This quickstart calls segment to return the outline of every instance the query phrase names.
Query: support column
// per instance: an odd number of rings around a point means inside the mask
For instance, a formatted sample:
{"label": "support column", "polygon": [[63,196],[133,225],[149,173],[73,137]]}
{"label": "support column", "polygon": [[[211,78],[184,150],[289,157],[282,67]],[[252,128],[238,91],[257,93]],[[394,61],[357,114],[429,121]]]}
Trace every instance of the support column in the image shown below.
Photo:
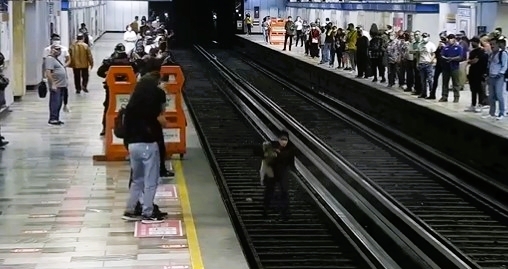
{"label": "support column", "polygon": [[13,76],[11,79],[14,98],[19,99],[26,94],[25,73],[26,58],[25,49],[25,19],[24,15],[25,11],[25,1],[9,1],[9,4],[12,5],[11,13],[12,21],[11,25],[12,33],[12,40],[10,60],[13,72]]}

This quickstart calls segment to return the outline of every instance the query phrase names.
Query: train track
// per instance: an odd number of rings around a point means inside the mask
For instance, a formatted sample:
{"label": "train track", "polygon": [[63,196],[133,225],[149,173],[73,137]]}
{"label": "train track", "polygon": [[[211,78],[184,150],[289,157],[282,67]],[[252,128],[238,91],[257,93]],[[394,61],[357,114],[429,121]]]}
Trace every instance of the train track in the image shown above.
{"label": "train track", "polygon": [[423,221],[422,225],[428,225],[432,231],[440,235],[443,243],[450,249],[458,248],[458,255],[464,253],[472,262],[470,267],[485,268],[506,268],[508,264],[508,226],[503,214],[494,214],[491,206],[483,204],[481,197],[477,199],[461,192],[440,177],[379,141],[363,133],[360,129],[327,110],[317,102],[311,102],[300,93],[294,91],[294,86],[274,79],[273,75],[269,76],[254,65],[248,65],[237,56],[227,51],[216,50],[212,53],[225,65],[247,80],[257,89],[274,102],[328,145],[352,166],[401,205],[418,219]]}
{"label": "train track", "polygon": [[[265,221],[262,216],[261,200],[263,190],[259,183],[258,172],[260,160],[252,155],[252,150],[244,147],[246,145],[258,145],[266,139],[245,117],[237,101],[232,100],[224,91],[229,87],[220,79],[214,81],[214,90],[210,91],[209,87],[189,86],[185,93],[186,102],[208,156],[211,161],[222,195],[252,268],[299,268],[303,269],[316,268],[351,268],[401,268],[395,265],[383,267],[372,263],[352,245],[349,236],[339,230],[333,220],[327,222],[322,208],[317,202],[312,192],[298,180],[291,184],[291,219],[284,222]],[[187,72],[192,72],[192,82],[209,80],[213,76],[191,70],[207,70],[196,64],[202,61],[191,54],[187,54],[188,67],[184,61],[180,63]]]}

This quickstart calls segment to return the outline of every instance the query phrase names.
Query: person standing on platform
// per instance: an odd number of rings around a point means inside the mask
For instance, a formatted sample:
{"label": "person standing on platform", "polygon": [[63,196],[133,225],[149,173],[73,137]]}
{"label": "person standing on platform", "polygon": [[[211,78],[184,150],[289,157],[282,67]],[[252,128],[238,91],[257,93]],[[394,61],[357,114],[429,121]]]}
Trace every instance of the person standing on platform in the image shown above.
{"label": "person standing on platform", "polygon": [[417,68],[419,72],[421,92],[418,98],[427,98],[427,92],[432,90],[434,74],[435,54],[437,48],[435,44],[429,40],[430,36],[428,33],[422,33],[422,41],[418,48],[418,63]]}
{"label": "person standing on platform", "polygon": [[49,108],[50,112],[48,124],[53,125],[63,125],[63,122],[59,118],[63,100],[64,94],[68,92],[67,88],[68,86],[68,79],[66,70],[66,66],[57,58],[62,54],[61,47],[58,45],[51,45],[51,52],[49,56],[45,58],[46,77],[50,86],[50,93]]}
{"label": "person standing on platform", "polygon": [[374,77],[372,82],[378,82],[378,74],[381,79],[381,84],[386,82],[384,61],[386,50],[386,44],[381,34],[376,26],[375,30],[372,30],[370,34],[372,38],[369,44],[369,59],[371,71]]}
{"label": "person standing on platform", "polygon": [[[505,77],[508,67],[508,52],[503,49],[506,45],[506,39],[499,37],[490,41],[492,52],[489,58],[488,67],[488,84],[490,109],[487,118],[494,118],[501,121],[505,115],[505,99],[504,95],[505,87]],[[499,110],[496,115],[496,100],[499,105]]]}
{"label": "person standing on platform", "polygon": [[471,102],[471,106],[464,112],[481,112],[482,108],[482,105],[485,101],[486,97],[482,85],[485,81],[485,74],[487,74],[488,66],[488,55],[480,45],[480,40],[478,37],[474,37],[470,40],[473,50],[470,52],[468,61],[469,67],[468,79],[472,97]]}
{"label": "person standing on platform", "polygon": [[311,29],[309,33],[309,49],[310,57],[314,59],[314,58],[319,57],[319,49],[320,35],[321,33],[316,24],[317,23],[311,23]]}
{"label": "person standing on platform", "polygon": [[296,36],[295,47],[297,47],[300,40],[301,45],[299,46],[302,47],[303,47],[304,38],[303,33],[303,21],[300,16],[298,16],[295,22],[296,30]]}
{"label": "person standing on platform", "polygon": [[133,50],[135,46],[137,39],[138,39],[137,34],[132,28],[129,24],[127,27],[126,25],[126,31],[124,34],[123,38],[125,43],[126,51],[129,52]]}
{"label": "person standing on platform", "polygon": [[[69,66],[70,62],[70,58],[69,51],[67,47],[61,45],[61,40],[59,34],[53,34],[51,37],[51,45],[45,48],[43,52],[43,62],[45,63],[46,58],[52,55],[52,49],[54,45],[60,47],[60,52],[57,58],[65,67]],[[68,106],[68,90],[66,87],[63,93],[62,91],[63,104],[63,108],[64,112],[69,112],[70,110]],[[43,82],[48,82],[48,89],[52,87],[49,82],[46,76],[47,70],[43,63]]]}
{"label": "person standing on platform", "polygon": [[273,171],[273,177],[267,177],[267,175],[261,175],[264,177],[263,184],[265,188],[264,191],[263,209],[264,219],[268,218],[271,205],[274,198],[275,190],[277,186],[279,187],[281,203],[280,210],[280,220],[284,221],[288,219],[289,215],[289,192],[291,171],[294,167],[295,157],[295,147],[289,140],[289,133],[283,129],[279,134],[277,141],[272,141],[270,142],[275,153],[274,158],[271,156],[266,156],[262,146],[258,146],[254,151],[255,155],[261,156],[263,158],[270,157],[270,163],[268,164]]}
{"label": "person standing on platform", "polygon": [[253,24],[252,19],[249,13],[246,14],[245,22],[247,30],[247,35],[251,35],[252,27],[252,25],[253,27],[252,22]]}
{"label": "person standing on platform", "polygon": [[137,16],[135,16],[134,20],[130,25],[130,26],[133,32],[134,31],[137,35],[139,32],[139,21],[138,23],[139,17]]}
{"label": "person standing on platform", "polygon": [[358,72],[356,78],[368,78],[369,76],[368,72],[369,64],[369,41],[367,37],[363,35],[363,31],[362,29],[358,27],[356,36],[357,36],[355,47],[356,55],[356,60],[355,60],[358,68]]}
{"label": "person standing on platform", "polygon": [[164,91],[159,88],[160,70],[160,59],[149,59],[146,65],[147,75],[143,76],[137,83],[126,107],[124,123],[125,131],[125,138],[128,148],[132,173],[132,184],[130,188],[130,195],[127,203],[125,212],[122,218],[128,220],[136,220],[140,217],[136,215],[135,209],[140,197],[143,192],[143,201],[141,218],[143,223],[158,223],[163,222],[163,216],[154,211],[154,200],[159,179],[160,163],[160,156],[159,147],[157,142],[162,132],[162,128],[166,123],[164,112],[166,103],[166,95]]}
{"label": "person standing on platform", "polygon": [[[106,78],[107,74],[109,70],[110,66],[132,66],[134,70],[134,73],[138,73],[137,65],[133,62],[131,62],[128,56],[122,43],[118,43],[115,47],[114,52],[109,58],[103,60],[102,64],[97,71],[97,75],[102,78]],[[109,89],[105,80],[103,83],[105,91],[105,100],[103,104],[104,107],[102,123],[102,130],[99,136],[104,136],[106,129],[106,115],[109,105]],[[126,80],[126,78],[122,75],[116,78],[119,81]]]}
{"label": "person standing on platform", "polygon": [[92,53],[89,46],[84,43],[84,36],[80,33],[77,37],[77,41],[73,44],[69,50],[71,61],[70,67],[73,69],[74,80],[76,92],[77,94],[81,94],[82,89],[86,94],[88,91],[87,87],[89,78],[89,72],[93,67],[94,62]]}
{"label": "person standing on platform", "polygon": [[418,68],[418,63],[420,59],[420,51],[419,51],[422,41],[421,32],[417,30],[413,34],[413,38],[409,47],[409,52],[411,56],[412,60],[410,60],[408,68],[407,91],[411,90],[411,95],[420,95],[422,90],[422,85],[421,81],[420,72]]}
{"label": "person standing on platform", "polygon": [[295,24],[292,20],[292,18],[293,17],[289,16],[285,24],[285,34],[283,51],[286,51],[288,40],[289,38],[289,46],[288,48],[290,52],[292,47],[293,38],[296,33],[296,28]]}
{"label": "person standing on platform", "polygon": [[426,99],[431,100],[437,99],[436,98],[436,91],[439,83],[439,79],[442,73],[443,65],[445,63],[442,57],[442,49],[446,46],[447,40],[445,36],[440,36],[440,41],[437,46],[435,54],[436,62],[434,72],[433,80],[433,84],[429,94]]}
{"label": "person standing on platform", "polygon": [[355,30],[355,27],[353,23],[349,23],[348,26],[346,35],[345,40],[346,44],[346,48],[345,49],[349,64],[349,67],[348,67],[343,70],[355,72],[356,71],[357,57],[357,49],[356,45],[358,36],[358,31]]}
{"label": "person standing on platform", "polygon": [[333,24],[329,23],[322,29],[323,33],[321,54],[322,55],[321,60],[319,64],[326,64],[330,65],[331,51],[332,47],[334,43],[334,36],[335,32],[332,29],[332,25]]}
{"label": "person standing on platform", "polygon": [[450,78],[452,81],[452,85],[454,94],[454,98],[453,102],[458,104],[460,96],[460,70],[459,66],[463,58],[462,46],[459,45],[456,39],[455,35],[451,34],[447,36],[448,44],[443,48],[441,53],[444,61],[443,67],[442,80],[442,96],[439,102],[447,102],[448,100]]}
{"label": "person standing on platform", "polygon": [[[400,39],[396,38],[396,34],[392,32],[390,33],[389,34],[389,41],[387,45],[387,50],[388,74],[388,87],[393,87],[395,84],[395,82],[399,68],[399,67],[401,60],[401,56],[399,48],[399,42],[401,42]],[[399,79],[399,85],[400,83],[400,77]]]}

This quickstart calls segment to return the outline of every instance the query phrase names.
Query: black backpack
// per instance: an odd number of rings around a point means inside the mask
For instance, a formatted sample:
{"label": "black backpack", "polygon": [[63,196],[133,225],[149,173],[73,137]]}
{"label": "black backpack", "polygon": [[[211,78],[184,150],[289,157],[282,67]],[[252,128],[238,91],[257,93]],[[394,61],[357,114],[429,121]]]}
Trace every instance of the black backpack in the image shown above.
{"label": "black backpack", "polygon": [[[508,53],[507,51],[503,49],[504,50],[500,50],[498,54],[499,59],[499,63],[503,62],[502,61],[502,55],[503,53],[507,54],[508,57]],[[506,71],[505,70],[504,78],[507,79],[508,79],[508,67]]]}
{"label": "black backpack", "polygon": [[118,112],[117,116],[115,117],[114,124],[114,135],[119,138],[125,138],[126,134],[125,127],[125,117],[126,111],[125,107],[122,107]]}

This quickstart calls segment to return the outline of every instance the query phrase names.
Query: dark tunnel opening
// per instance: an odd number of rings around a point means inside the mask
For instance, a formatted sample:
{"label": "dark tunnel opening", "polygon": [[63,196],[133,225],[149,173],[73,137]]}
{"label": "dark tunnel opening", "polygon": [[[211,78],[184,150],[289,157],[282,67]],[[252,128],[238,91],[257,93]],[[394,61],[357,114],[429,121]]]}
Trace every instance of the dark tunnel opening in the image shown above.
{"label": "dark tunnel opening", "polygon": [[231,46],[236,29],[236,23],[235,0],[197,1],[189,2],[189,0],[174,0],[170,1],[149,1],[149,12],[150,16],[159,16],[162,20],[166,12],[169,18],[166,23],[168,28],[175,31],[174,47],[179,48],[184,48],[189,47],[194,44],[207,44],[213,41],[218,42],[221,46],[226,47]]}

